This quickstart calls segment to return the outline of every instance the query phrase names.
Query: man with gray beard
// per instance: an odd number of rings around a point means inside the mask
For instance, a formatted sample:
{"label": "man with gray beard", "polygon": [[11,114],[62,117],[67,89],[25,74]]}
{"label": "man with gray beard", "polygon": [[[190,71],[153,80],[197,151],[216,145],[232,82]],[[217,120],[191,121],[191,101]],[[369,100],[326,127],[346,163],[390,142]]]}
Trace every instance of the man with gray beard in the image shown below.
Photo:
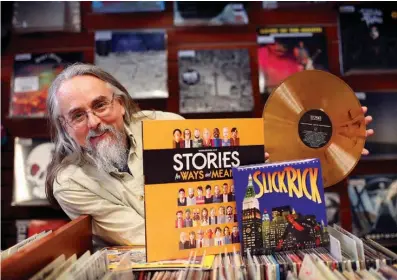
{"label": "man with gray beard", "polygon": [[140,111],[126,90],[114,77],[94,65],[76,64],[64,70],[53,82],[48,92],[47,104],[48,114],[54,131],[55,155],[49,167],[46,182],[46,191],[48,199],[53,205],[60,206],[70,218],[74,219],[84,214],[91,215],[93,219],[92,228],[94,236],[110,244],[119,245],[145,245],[143,160],[142,159],[142,130],[141,121],[145,119],[160,120],[184,119],[177,114],[155,111]]}
{"label": "man with gray beard", "polygon": [[[92,226],[93,234],[113,245],[145,245],[144,183],[142,153],[142,120],[175,120],[184,118],[176,114],[157,111],[141,111],[131,98],[127,91],[113,76],[94,65],[76,64],[69,67],[57,76],[48,91],[47,103],[48,115],[53,129],[55,149],[54,156],[49,166],[46,181],[46,193],[49,200],[53,205],[61,207],[70,218],[74,219],[84,214],[91,215],[93,220]],[[373,130],[368,130],[367,135],[373,134]],[[368,115],[366,122],[371,120]],[[364,154],[369,152],[364,150]]]}

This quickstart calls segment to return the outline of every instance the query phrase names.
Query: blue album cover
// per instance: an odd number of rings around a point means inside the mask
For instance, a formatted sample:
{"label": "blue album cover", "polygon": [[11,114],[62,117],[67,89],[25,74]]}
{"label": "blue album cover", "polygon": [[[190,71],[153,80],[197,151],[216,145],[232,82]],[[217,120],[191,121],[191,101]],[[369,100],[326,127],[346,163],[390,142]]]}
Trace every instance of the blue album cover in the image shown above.
{"label": "blue album cover", "polygon": [[92,1],[92,11],[95,13],[118,13],[139,12],[160,12],[165,10],[165,1]]}
{"label": "blue album cover", "polygon": [[249,250],[251,254],[267,254],[277,251],[282,251],[298,249],[321,247],[329,243],[329,237],[326,230],[327,220],[321,167],[319,158],[305,160],[243,166],[233,168],[233,178],[235,189],[236,204],[241,245],[244,255]]}

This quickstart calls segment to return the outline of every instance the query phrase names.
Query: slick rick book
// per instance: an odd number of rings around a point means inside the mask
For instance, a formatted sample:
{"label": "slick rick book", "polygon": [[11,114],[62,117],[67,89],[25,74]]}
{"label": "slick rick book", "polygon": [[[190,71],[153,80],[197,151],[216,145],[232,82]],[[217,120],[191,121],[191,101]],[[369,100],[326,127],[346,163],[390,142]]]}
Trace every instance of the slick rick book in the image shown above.
{"label": "slick rick book", "polygon": [[198,256],[215,254],[240,250],[240,242],[235,199],[235,194],[232,177],[232,168],[237,166],[264,162],[264,140],[263,119],[252,119],[179,120],[166,121],[160,120],[143,120],[143,163],[145,183],[146,255],[148,262],[176,259],[188,258],[192,252]]}
{"label": "slick rick book", "polygon": [[329,244],[329,238],[326,230],[327,224],[320,159],[303,160],[246,166],[233,168],[233,179],[235,187],[237,212],[241,243],[243,253],[260,254],[267,254],[280,251],[320,247]]}

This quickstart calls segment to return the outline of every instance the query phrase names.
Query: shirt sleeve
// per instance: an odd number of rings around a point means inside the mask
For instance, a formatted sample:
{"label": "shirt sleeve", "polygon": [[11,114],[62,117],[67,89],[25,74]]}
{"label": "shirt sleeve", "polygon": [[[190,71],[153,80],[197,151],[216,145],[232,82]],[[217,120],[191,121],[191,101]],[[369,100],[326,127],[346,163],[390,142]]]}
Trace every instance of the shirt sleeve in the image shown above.
{"label": "shirt sleeve", "polygon": [[91,215],[93,219],[93,234],[97,235],[107,242],[117,245],[145,245],[145,225],[144,220],[133,208],[111,202],[99,196],[70,179],[54,192],[54,195],[61,207],[72,220],[81,215]]}

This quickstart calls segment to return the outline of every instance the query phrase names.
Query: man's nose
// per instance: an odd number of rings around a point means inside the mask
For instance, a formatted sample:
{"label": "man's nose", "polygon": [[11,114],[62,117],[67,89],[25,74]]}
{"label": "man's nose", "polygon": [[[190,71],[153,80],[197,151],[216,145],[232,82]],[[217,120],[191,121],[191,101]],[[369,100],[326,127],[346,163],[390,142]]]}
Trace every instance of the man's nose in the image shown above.
{"label": "man's nose", "polygon": [[101,122],[100,118],[95,115],[91,112],[89,112],[87,113],[87,117],[88,121],[87,119],[89,129],[96,129],[100,123]]}

